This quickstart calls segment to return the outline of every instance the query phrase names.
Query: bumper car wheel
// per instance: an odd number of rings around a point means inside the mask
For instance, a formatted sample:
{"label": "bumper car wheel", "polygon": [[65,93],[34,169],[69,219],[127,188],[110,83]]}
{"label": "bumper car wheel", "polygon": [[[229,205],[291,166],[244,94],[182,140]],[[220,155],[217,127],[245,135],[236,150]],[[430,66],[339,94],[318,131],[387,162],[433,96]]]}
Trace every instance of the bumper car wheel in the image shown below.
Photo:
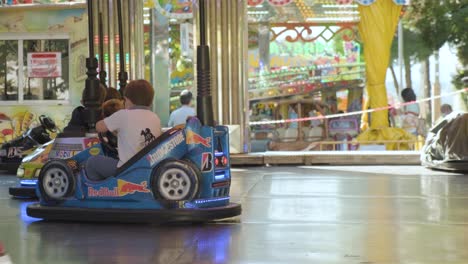
{"label": "bumper car wheel", "polygon": [[165,160],[153,171],[152,178],[152,190],[156,197],[166,202],[174,202],[186,200],[191,200],[198,192],[201,173],[195,165],[189,161],[185,160]]}
{"label": "bumper car wheel", "polygon": [[66,197],[70,196],[74,190],[75,182],[74,176],[72,171],[67,165],[65,161],[61,160],[54,160],[49,162],[41,169],[38,180],[41,193],[45,200],[59,200]]}

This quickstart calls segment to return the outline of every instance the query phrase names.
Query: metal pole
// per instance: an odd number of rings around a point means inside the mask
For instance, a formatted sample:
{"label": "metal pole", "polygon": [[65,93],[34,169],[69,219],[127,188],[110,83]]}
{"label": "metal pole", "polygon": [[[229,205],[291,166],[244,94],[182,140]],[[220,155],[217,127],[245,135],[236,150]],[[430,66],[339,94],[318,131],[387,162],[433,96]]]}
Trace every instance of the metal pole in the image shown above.
{"label": "metal pole", "polygon": [[404,88],[405,87],[411,87],[411,84],[406,84],[406,86],[404,84],[403,79],[404,59],[404,52],[403,31],[403,27],[401,19],[398,25],[398,56],[399,72],[400,88],[401,86],[403,90]]}
{"label": "metal pole", "polygon": [[99,88],[100,84],[97,78],[97,72],[98,62],[94,55],[94,46],[93,44],[94,28],[93,29],[94,24],[93,9],[92,0],[87,0],[88,16],[88,25],[89,57],[86,59],[87,75],[88,76],[85,83],[85,87],[83,95],[83,104],[85,107],[85,121],[88,127],[88,133],[95,133],[95,124],[100,113],[99,112],[100,105],[99,98]]}
{"label": "metal pole", "polygon": [[94,36],[94,22],[93,7],[92,0],[87,0],[88,18],[88,36],[89,54],[89,58],[94,58],[94,46],[93,42]]}
{"label": "metal pole", "polygon": [[210,63],[210,59],[209,48],[206,44],[206,33],[205,0],[200,0],[199,3],[200,27],[200,45],[197,46],[197,113],[198,117],[203,125],[210,126],[214,126],[213,109],[211,92]]}
{"label": "metal pole", "polygon": [[206,45],[206,17],[205,12],[206,14],[205,2],[204,0],[200,0],[199,3],[199,7],[200,25],[200,46],[202,46]]}
{"label": "metal pole", "polygon": [[127,83],[128,78],[128,74],[125,70],[125,64],[124,43],[123,33],[122,16],[122,6],[121,1],[123,0],[117,0],[118,23],[119,39],[119,61],[120,65],[119,70],[120,68],[119,75],[119,80],[120,92],[123,96],[124,90]]}
{"label": "metal pole", "polygon": [[118,67],[116,61],[117,60],[116,55],[118,53],[117,49],[118,37],[116,32],[118,31],[117,24],[117,15],[116,11],[117,7],[115,0],[110,0],[107,4],[107,9],[105,10],[105,14],[104,18],[108,20],[107,34],[109,37],[108,45],[109,59],[109,63],[108,80],[109,86],[118,89],[119,86],[117,85],[118,81]]}
{"label": "metal pole", "polygon": [[107,74],[105,70],[104,55],[104,41],[103,20],[103,15],[100,6],[100,1],[98,1],[98,11],[99,9],[98,18],[99,39],[99,69],[100,69],[99,73],[99,77],[100,83],[104,85],[105,86],[107,86],[106,83]]}
{"label": "metal pole", "polygon": [[[439,96],[441,91],[440,81],[439,74],[439,59],[440,59],[439,55],[439,51],[436,51],[434,55],[435,59],[435,77],[434,84],[432,87],[432,96]],[[440,113],[441,99],[439,98],[434,98],[431,100],[432,106],[432,124],[434,125],[439,118],[440,117]]]}

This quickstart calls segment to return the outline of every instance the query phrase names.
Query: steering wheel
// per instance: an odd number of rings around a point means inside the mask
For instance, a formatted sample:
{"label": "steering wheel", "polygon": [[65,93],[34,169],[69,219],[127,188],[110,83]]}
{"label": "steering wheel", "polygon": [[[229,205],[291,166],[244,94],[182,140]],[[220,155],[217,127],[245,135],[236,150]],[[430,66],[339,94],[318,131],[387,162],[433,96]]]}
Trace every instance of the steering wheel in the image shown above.
{"label": "steering wheel", "polygon": [[105,155],[116,158],[118,157],[117,142],[117,137],[112,133],[108,131],[109,132],[103,133],[98,133],[98,136],[104,151]]}
{"label": "steering wheel", "polygon": [[39,120],[41,125],[45,130],[50,132],[55,133],[57,132],[57,128],[55,123],[52,119],[45,115],[41,115],[40,117],[39,115]]}

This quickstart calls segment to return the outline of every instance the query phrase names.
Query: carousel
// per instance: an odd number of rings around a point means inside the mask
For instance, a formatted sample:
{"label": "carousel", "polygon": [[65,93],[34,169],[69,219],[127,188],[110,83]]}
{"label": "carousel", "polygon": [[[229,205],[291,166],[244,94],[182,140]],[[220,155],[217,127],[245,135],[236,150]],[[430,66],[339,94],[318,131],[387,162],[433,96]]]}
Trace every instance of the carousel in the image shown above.
{"label": "carousel", "polygon": [[[353,115],[345,114],[368,109],[376,109],[388,107],[387,91],[385,85],[386,72],[390,55],[390,48],[403,6],[407,2],[400,0],[275,1],[260,1],[249,1],[249,98],[251,129],[250,135],[252,151],[285,150],[357,150],[360,145],[375,141],[387,142],[392,141],[408,141],[415,138],[402,129],[390,127],[388,111],[384,110],[362,115]],[[385,149],[395,149],[397,144],[383,144]]]}

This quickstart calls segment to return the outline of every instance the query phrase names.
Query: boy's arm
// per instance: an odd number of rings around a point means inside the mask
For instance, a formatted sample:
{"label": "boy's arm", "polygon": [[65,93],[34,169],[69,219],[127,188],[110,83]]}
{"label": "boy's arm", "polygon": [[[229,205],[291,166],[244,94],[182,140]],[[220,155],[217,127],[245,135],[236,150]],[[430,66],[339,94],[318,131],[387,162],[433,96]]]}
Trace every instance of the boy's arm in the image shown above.
{"label": "boy's arm", "polygon": [[105,122],[103,121],[105,120],[101,120],[96,123],[96,128],[97,132],[102,133],[109,131],[109,130]]}

